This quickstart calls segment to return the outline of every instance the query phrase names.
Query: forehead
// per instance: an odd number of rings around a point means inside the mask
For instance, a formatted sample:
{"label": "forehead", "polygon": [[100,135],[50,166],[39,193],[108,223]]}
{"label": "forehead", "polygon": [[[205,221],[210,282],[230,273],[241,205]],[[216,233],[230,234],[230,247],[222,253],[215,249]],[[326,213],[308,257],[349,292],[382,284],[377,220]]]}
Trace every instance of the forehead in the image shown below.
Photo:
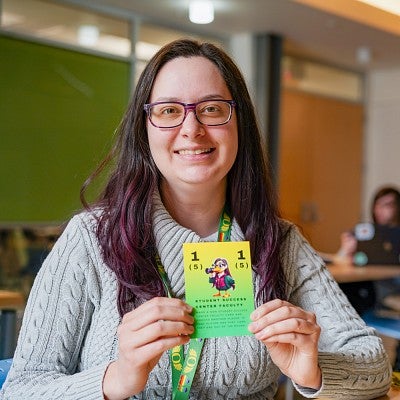
{"label": "forehead", "polygon": [[205,57],[197,56],[193,57],[179,57],[168,62],[160,69],[155,79],[151,94],[151,101],[174,99],[184,101],[195,101],[208,96],[220,96],[224,98],[230,98],[230,93],[225,81],[216,65]]}
{"label": "forehead", "polygon": [[396,202],[395,196],[392,192],[381,197],[376,201],[376,205],[394,205]]}

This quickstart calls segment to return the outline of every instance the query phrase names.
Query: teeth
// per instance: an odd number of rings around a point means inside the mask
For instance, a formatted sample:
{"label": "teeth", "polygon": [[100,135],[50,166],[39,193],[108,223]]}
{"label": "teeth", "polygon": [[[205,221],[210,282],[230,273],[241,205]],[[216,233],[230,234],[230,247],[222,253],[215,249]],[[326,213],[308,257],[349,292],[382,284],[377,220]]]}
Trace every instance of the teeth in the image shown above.
{"label": "teeth", "polygon": [[196,155],[204,153],[206,153],[210,152],[211,149],[209,148],[205,149],[191,150],[181,150],[180,149],[179,154],[184,155]]}

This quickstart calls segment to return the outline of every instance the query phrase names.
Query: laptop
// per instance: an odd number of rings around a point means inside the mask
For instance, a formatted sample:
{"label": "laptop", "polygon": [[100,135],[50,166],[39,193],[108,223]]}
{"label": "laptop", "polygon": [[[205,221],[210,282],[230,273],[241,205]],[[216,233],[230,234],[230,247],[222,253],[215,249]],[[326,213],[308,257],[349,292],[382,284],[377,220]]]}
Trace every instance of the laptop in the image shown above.
{"label": "laptop", "polygon": [[370,223],[360,223],[355,226],[354,234],[357,240],[357,249],[353,259],[354,265],[383,264],[387,265],[390,264],[396,265],[400,264],[400,227],[391,227]]}

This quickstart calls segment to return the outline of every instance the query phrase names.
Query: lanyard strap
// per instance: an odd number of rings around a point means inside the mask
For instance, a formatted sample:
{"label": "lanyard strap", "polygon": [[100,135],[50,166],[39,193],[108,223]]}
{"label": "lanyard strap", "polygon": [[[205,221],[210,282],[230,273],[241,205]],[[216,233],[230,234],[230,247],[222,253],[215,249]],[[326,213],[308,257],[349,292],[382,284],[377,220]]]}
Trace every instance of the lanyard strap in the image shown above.
{"label": "lanyard strap", "polygon": [[[190,341],[186,357],[184,355],[183,346],[175,346],[170,352],[170,361],[172,372],[172,400],[187,400],[189,397],[190,390],[197,367],[204,342],[204,338],[190,339]],[[231,218],[225,207],[220,218],[218,234],[218,241],[230,241],[231,225]],[[157,253],[156,260],[158,270],[168,297],[172,298],[173,296],[167,275],[160,258]]]}

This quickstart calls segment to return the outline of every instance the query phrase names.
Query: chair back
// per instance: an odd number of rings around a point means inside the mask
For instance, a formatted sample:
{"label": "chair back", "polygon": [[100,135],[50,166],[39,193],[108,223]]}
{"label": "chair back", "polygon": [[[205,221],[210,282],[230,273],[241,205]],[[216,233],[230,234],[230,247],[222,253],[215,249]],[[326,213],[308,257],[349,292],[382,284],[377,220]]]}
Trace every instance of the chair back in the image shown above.
{"label": "chair back", "polygon": [[10,368],[12,363],[12,358],[8,359],[6,359],[0,360],[0,390],[3,385],[5,381]]}
{"label": "chair back", "polygon": [[370,310],[362,314],[362,318],[368,326],[375,328],[378,332],[386,336],[388,336],[398,340],[400,340],[400,319],[396,318],[392,318],[379,316],[379,314],[373,310]]}

